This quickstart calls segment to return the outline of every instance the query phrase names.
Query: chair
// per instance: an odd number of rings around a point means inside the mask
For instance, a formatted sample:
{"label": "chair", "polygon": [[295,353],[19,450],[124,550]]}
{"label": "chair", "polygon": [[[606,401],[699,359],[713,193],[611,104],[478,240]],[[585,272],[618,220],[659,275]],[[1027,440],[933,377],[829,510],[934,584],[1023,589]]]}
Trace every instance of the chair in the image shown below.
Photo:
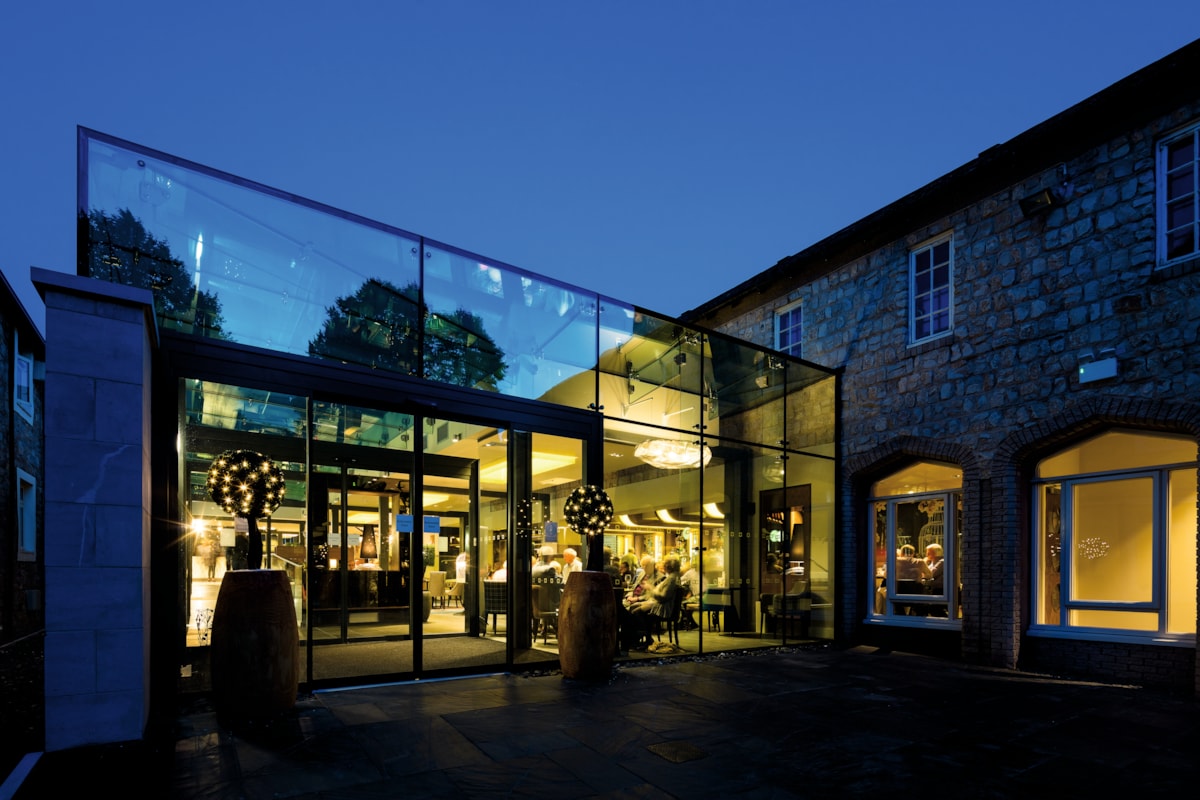
{"label": "chair", "polygon": [[492,618],[493,634],[498,633],[497,620],[497,615],[508,615],[507,603],[508,589],[506,581],[484,580],[484,592],[485,608],[484,612],[485,632],[488,615]]}
{"label": "chair", "polygon": [[444,607],[445,601],[445,583],[446,573],[443,571],[430,571],[428,574],[428,590],[434,601]]}
{"label": "chair", "polygon": [[[658,619],[667,634],[669,643],[679,646],[678,631],[678,624],[681,618],[683,602],[684,590],[682,586],[676,586],[669,597],[663,602],[664,615]],[[661,634],[658,634],[657,640],[661,641]]]}
{"label": "chair", "polygon": [[760,627],[759,631],[760,635],[764,633],[765,629],[765,623],[767,618],[770,614],[774,597],[774,593],[764,593],[760,595],[759,603],[760,605]]}
{"label": "chair", "polygon": [[448,586],[443,597],[443,607],[445,607],[447,600],[454,601],[461,607],[464,595],[465,587],[465,583],[461,581],[457,581],[452,585]]}
{"label": "chair", "polygon": [[721,630],[720,612],[726,612],[726,623],[731,612],[735,618],[735,629],[737,611],[732,602],[732,594],[729,588],[708,588],[703,591],[700,605],[701,613],[709,618],[709,630]]}
{"label": "chair", "polygon": [[785,636],[787,634],[782,627],[792,620],[798,620],[800,624],[800,634],[801,638],[807,638],[811,619],[812,603],[812,595],[806,591],[802,593],[782,595],[776,595],[772,603],[772,613]]}
{"label": "chair", "polygon": [[564,583],[561,577],[555,576],[533,578],[533,596],[531,605],[533,618],[533,634],[536,638],[539,629],[543,636],[543,644],[548,643],[548,636],[552,629],[557,636],[558,613]]}

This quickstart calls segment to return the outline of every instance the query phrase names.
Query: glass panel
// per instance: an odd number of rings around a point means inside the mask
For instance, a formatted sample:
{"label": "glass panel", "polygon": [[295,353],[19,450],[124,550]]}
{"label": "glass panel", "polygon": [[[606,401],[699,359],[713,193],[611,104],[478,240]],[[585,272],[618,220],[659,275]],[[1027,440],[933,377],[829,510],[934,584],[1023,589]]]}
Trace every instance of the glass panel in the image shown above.
{"label": "glass panel", "polygon": [[707,390],[705,424],[706,433],[751,442],[778,444],[785,439],[783,405],[787,382],[787,362],[783,357],[729,338],[714,335],[706,337],[706,359],[704,384]]}
{"label": "glass panel", "polygon": [[1146,477],[1079,484],[1074,487],[1071,550],[1071,601],[1149,602],[1153,599],[1154,557],[1154,480]]}
{"label": "glass panel", "polygon": [[947,464],[928,461],[919,461],[882,479],[872,486],[872,496],[882,497],[932,492],[940,490],[961,489],[962,485],[961,471],[957,465]]}
{"label": "glass panel", "polygon": [[1168,177],[1166,190],[1168,199],[1175,199],[1191,193],[1194,189],[1194,181],[1191,169],[1174,173]]}
{"label": "glass panel", "polygon": [[186,410],[182,432],[182,469],[186,486],[184,521],[188,535],[183,538],[182,609],[186,647],[180,684],[207,691],[204,653],[211,642],[211,623],[220,586],[226,571],[249,568],[250,540],[231,515],[212,499],[208,487],[209,470],[223,452],[242,449],[265,455],[284,473],[285,495],[278,509],[256,522],[263,546],[262,567],[286,571],[292,586],[300,635],[305,636],[303,597],[305,565],[305,511],[304,422],[306,414],[303,398],[250,388],[186,379],[179,382]]}
{"label": "glass panel", "polygon": [[188,425],[203,428],[259,433],[301,439],[305,439],[306,401],[303,397],[245,387],[236,387],[209,381],[190,379],[185,382],[185,405]]}
{"label": "glass panel", "polygon": [[1196,565],[1197,473],[1194,468],[1172,471],[1169,476],[1167,527],[1167,602],[1166,631],[1172,633],[1195,634],[1197,617],[1196,611],[1197,581]]}
{"label": "glass panel", "polygon": [[[806,364],[789,361],[785,364],[786,390],[783,400],[786,404],[785,433],[781,438],[786,440],[788,449],[832,457],[836,454],[835,442],[836,402],[836,379],[824,371]],[[764,444],[777,444],[775,438],[764,438]],[[769,435],[769,430],[764,430],[764,435]]]}
{"label": "glass panel", "polygon": [[1189,195],[1186,199],[1172,202],[1167,206],[1167,228],[1172,231],[1193,224],[1197,218],[1195,197]]}
{"label": "glass panel", "polygon": [[1195,462],[1197,455],[1196,441],[1188,437],[1114,430],[1098,435],[1042,461],[1038,465],[1037,476],[1042,478],[1131,469],[1153,466]]}
{"label": "glass panel", "polygon": [[[312,570],[308,587],[313,643],[404,637],[411,635],[411,595],[408,583],[410,554],[407,537],[396,532],[396,516],[407,511],[408,480],[375,470],[330,470],[326,468],[313,472],[310,521],[312,525]],[[314,679],[323,680],[358,675],[382,674],[393,671],[396,665],[364,661],[351,666],[326,647],[314,650]]]}
{"label": "glass panel", "polygon": [[1185,256],[1197,250],[1196,237],[1192,230],[1188,229],[1180,232],[1174,233],[1168,236],[1167,253],[1167,258],[1175,258]]}
{"label": "glass panel", "polygon": [[1182,165],[1191,161],[1196,157],[1193,142],[1195,138],[1195,134],[1190,134],[1187,136],[1183,137],[1167,146],[1167,165],[1169,169],[1175,169]]}
{"label": "glass panel", "polygon": [[[87,143],[86,204],[89,224],[83,229],[87,269],[93,277],[152,289],[162,327],[295,354],[321,354],[320,332],[349,314],[338,305],[367,302],[356,298],[375,279],[391,296],[418,282],[417,244],[411,238],[309,205],[179,161],[169,161],[90,137]],[[373,356],[353,358],[341,344],[327,346],[330,356],[370,364]],[[381,349],[377,341],[365,341],[362,346],[369,354]],[[387,317],[374,322],[395,328],[394,319]]]}
{"label": "glass panel", "polygon": [[426,333],[426,377],[439,381],[586,408],[594,393],[586,380],[580,387],[572,379],[589,375],[596,362],[597,296],[507,267],[481,261],[479,257],[427,245],[425,267],[425,299],[431,313]]}
{"label": "glass panel", "polygon": [[1047,484],[1039,488],[1038,554],[1037,585],[1037,620],[1039,624],[1056,625],[1061,623],[1060,571],[1062,550],[1062,531],[1061,484]]}
{"label": "glass panel", "polygon": [[411,452],[413,448],[412,436],[413,416],[401,413],[321,401],[314,401],[313,406],[314,441],[377,447]]}
{"label": "glass panel", "polygon": [[1141,631],[1157,631],[1159,623],[1158,614],[1154,612],[1145,612],[1083,609],[1069,609],[1067,616],[1069,626],[1076,626]]}
{"label": "glass panel", "polygon": [[698,434],[703,412],[702,338],[699,334],[684,328],[677,323],[635,310],[630,338],[621,344],[618,355],[606,352],[604,363],[606,367],[601,377],[601,394],[605,415],[633,422],[672,428]]}
{"label": "glass panel", "polygon": [[401,287],[382,279],[372,278],[363,282],[354,292],[336,298],[328,308],[320,330],[308,345],[308,353],[316,357],[367,366],[407,375],[418,375],[421,326],[418,304],[419,289],[414,281]]}

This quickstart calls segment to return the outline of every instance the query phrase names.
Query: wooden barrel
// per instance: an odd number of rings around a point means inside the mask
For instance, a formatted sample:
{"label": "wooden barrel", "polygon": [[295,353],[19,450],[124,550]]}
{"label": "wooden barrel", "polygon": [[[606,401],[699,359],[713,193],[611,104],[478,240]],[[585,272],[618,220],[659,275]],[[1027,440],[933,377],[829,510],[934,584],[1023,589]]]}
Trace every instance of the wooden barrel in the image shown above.
{"label": "wooden barrel", "polygon": [[234,719],[255,719],[271,717],[292,709],[295,705],[300,670],[298,629],[290,582],[286,573],[278,570],[238,570],[224,573],[212,620],[210,653],[213,705],[218,714]]}
{"label": "wooden barrel", "polygon": [[564,586],[559,609],[558,634],[560,664],[565,678],[593,681],[607,681],[611,674],[612,664],[617,646],[617,624],[616,601],[611,578],[606,572],[586,571],[571,572]]}

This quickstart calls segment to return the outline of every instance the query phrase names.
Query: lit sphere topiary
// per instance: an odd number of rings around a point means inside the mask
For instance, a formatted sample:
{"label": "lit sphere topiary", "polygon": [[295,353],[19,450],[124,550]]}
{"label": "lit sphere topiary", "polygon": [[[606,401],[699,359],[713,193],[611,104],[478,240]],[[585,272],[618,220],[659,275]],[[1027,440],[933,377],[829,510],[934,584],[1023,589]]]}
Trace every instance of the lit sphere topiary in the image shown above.
{"label": "lit sphere topiary", "polygon": [[613,504],[605,491],[598,487],[589,485],[575,489],[569,496],[564,507],[564,518],[569,526],[578,533],[589,536],[598,536],[602,534],[613,518]]}
{"label": "lit sphere topiary", "polygon": [[252,519],[268,516],[278,508],[284,499],[286,488],[282,471],[267,457],[260,453],[249,450],[231,450],[220,454],[212,463],[208,472],[207,487],[210,496],[227,514]]}

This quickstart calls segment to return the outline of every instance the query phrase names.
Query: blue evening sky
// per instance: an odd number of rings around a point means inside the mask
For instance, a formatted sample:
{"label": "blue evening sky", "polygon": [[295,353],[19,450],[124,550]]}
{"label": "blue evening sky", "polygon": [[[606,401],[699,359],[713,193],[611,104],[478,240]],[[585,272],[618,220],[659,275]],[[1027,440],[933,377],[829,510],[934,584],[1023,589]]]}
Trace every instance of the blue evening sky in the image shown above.
{"label": "blue evening sky", "polygon": [[0,266],[39,325],[44,313],[29,280],[29,266],[74,272],[76,125],[92,128],[663,313],[678,315],[968,161],[1200,36],[1200,3],[1195,0],[957,0],[690,1],[350,0],[343,2],[14,0],[0,10]]}

